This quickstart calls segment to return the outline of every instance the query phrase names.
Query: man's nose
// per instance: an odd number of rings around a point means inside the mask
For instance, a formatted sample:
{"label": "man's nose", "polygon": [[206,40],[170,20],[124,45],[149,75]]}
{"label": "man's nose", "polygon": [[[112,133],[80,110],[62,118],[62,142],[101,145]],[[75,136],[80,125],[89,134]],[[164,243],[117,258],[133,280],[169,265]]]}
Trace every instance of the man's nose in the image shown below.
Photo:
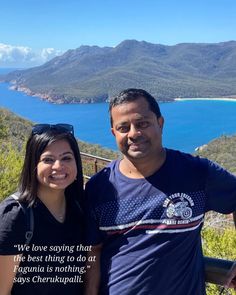
{"label": "man's nose", "polygon": [[138,126],[132,125],[131,124],[130,129],[128,135],[130,138],[136,138],[140,136],[141,134],[140,128],[139,130],[137,127]]}

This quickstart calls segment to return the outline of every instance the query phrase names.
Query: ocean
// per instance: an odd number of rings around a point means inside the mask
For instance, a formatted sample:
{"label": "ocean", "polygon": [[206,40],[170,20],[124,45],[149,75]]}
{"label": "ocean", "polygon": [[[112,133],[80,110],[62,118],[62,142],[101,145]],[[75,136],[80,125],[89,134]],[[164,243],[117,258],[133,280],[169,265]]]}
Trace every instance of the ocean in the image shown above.
{"label": "ocean", "polygon": [[[163,135],[163,142],[165,147],[177,149],[190,153],[194,152],[195,148],[207,143],[212,140],[222,135],[229,135],[236,134],[236,101],[206,100],[185,100],[159,104],[160,108],[165,120]],[[0,107],[4,107],[20,116],[30,120],[36,123],[69,123],[74,125],[76,137],[83,141],[90,143],[94,143],[117,151],[115,140],[110,131],[110,126],[108,112],[108,103],[82,104],[61,104],[59,105],[46,102],[36,97],[28,96],[21,92],[17,92],[9,89],[9,84],[5,83],[0,83]],[[0,69],[0,73],[3,73],[4,69]]]}

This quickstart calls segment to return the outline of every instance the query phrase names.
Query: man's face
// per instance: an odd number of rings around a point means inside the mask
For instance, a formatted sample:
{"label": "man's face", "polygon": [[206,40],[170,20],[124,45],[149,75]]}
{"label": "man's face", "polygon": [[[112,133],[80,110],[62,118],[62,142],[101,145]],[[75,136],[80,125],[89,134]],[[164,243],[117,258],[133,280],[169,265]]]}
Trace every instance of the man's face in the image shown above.
{"label": "man's face", "polygon": [[121,104],[112,108],[111,113],[113,123],[112,130],[113,135],[115,136],[118,147],[120,150],[129,160],[134,161],[141,159],[147,160],[151,160],[156,157],[158,153],[162,150],[162,139],[163,117],[157,118],[155,114],[150,110],[147,102],[142,96],[135,101]]}

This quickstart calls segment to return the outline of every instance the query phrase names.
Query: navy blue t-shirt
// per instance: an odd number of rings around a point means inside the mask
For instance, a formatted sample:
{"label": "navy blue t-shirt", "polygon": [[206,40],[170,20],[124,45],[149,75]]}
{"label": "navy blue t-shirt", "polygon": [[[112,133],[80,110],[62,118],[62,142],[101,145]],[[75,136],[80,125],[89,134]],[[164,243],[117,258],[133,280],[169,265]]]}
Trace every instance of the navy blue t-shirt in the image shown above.
{"label": "navy blue t-shirt", "polygon": [[205,294],[205,287],[204,268],[200,233],[202,226],[205,212],[212,210],[223,213],[233,212],[236,208],[236,177],[229,173],[213,162],[176,151],[167,149],[166,161],[158,171],[149,177],[141,179],[130,179],[119,172],[119,160],[113,162],[90,180],[86,186],[88,224],[87,228],[89,244],[95,245],[103,243],[101,258],[101,286],[99,294],[121,295],[201,295]]}

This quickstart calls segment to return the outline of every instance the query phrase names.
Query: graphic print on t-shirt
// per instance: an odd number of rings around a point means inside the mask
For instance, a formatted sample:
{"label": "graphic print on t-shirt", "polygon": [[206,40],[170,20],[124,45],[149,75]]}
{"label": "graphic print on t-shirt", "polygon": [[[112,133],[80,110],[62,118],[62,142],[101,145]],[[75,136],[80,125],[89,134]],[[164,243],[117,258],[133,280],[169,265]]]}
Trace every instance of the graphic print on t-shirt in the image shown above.
{"label": "graphic print on t-shirt", "polygon": [[[167,195],[157,189],[156,189],[155,194],[147,195],[133,196],[124,202],[120,200],[118,205],[116,201],[109,201],[96,208],[96,212],[100,217],[100,224],[99,229],[105,232],[109,235],[128,233],[131,230],[144,230],[146,234],[169,233],[179,233],[193,230],[198,228],[203,221],[204,214],[202,214],[204,194],[203,192],[185,193],[176,193]],[[119,210],[117,210],[117,206],[119,206]]]}

